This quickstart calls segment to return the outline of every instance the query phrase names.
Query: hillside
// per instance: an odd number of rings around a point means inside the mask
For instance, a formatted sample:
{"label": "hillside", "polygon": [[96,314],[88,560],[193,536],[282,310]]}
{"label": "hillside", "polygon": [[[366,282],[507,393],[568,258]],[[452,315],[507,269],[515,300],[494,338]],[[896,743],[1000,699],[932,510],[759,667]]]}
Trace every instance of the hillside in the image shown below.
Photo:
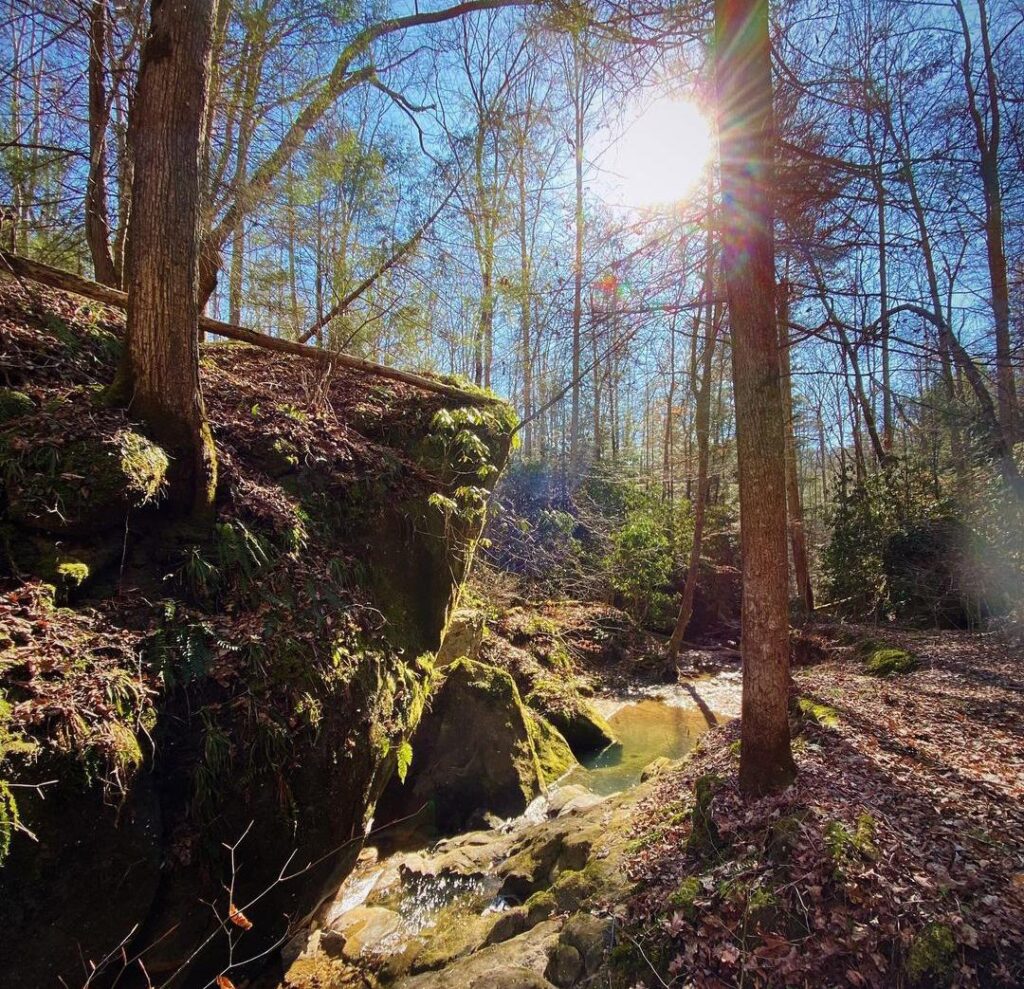
{"label": "hillside", "polygon": [[0,616],[0,922],[4,929],[0,970],[21,985],[80,984],[95,965],[143,952],[149,976],[166,978],[185,966],[183,986],[220,967],[241,927],[224,923],[230,909],[245,902],[253,931],[236,963],[266,950],[351,866],[366,818],[422,708],[436,650],[478,535],[484,499],[510,447],[511,412],[504,406],[466,407],[409,386],[333,370],[241,345],[207,345],[202,356],[203,387],[221,466],[215,529],[204,533],[165,513],[160,499],[169,460],[126,416],[103,401],[119,355],[122,313],[3,277],[0,281]]}

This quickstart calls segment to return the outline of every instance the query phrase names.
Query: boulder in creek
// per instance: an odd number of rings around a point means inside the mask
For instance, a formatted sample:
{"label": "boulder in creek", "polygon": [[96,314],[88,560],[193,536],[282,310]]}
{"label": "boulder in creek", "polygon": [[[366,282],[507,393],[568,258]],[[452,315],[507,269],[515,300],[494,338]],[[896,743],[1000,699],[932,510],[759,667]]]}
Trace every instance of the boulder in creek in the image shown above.
{"label": "boulder in creek", "polygon": [[524,704],[510,674],[474,660],[458,659],[446,668],[447,675],[412,738],[413,763],[406,781],[392,780],[378,804],[377,821],[387,823],[414,813],[432,802],[434,823],[440,832],[449,834],[462,830],[474,819],[488,813],[504,818],[521,814],[532,800],[545,791],[546,783],[572,766],[568,745],[549,724],[541,726]]}

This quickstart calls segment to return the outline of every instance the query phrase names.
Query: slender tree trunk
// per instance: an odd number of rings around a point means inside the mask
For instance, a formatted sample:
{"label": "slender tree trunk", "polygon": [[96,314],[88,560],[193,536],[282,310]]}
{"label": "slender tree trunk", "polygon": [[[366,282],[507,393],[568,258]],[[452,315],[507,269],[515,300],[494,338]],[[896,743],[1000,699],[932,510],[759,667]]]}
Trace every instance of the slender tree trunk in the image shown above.
{"label": "slender tree trunk", "polygon": [[676,660],[692,615],[699,570],[706,513],[710,493],[709,464],[710,417],[713,359],[717,338],[718,325],[715,319],[713,297],[714,267],[711,192],[709,180],[707,255],[704,290],[706,295],[704,323],[705,343],[700,363],[699,382],[696,386],[694,417],[698,451],[698,464],[693,536],[686,578],[677,619],[666,649],[666,658],[672,662]]}
{"label": "slender tree trunk", "polygon": [[740,497],[743,586],[742,640],[743,682],[740,787],[754,795],[786,787],[795,777],[788,718],[789,648],[787,573],[784,419],[774,298],[775,284],[771,197],[772,140],[774,132],[767,0],[715,0],[716,80],[718,100],[723,226],[723,257],[731,329]]}
{"label": "slender tree trunk", "polygon": [[785,418],[785,444],[787,505],[791,551],[796,585],[806,613],[811,614],[814,609],[814,598],[809,569],[803,513],[799,482],[792,391],[792,375],[789,334],[789,284],[783,281],[778,290],[780,371],[782,384],[783,409]]}
{"label": "slender tree trunk", "polygon": [[111,252],[106,183],[106,139],[110,113],[106,83],[106,47],[107,21],[106,0],[93,0],[90,10],[89,57],[88,67],[90,155],[86,189],[85,212],[85,232],[92,259],[97,282],[115,287],[121,287]]}
{"label": "slender tree trunk", "polygon": [[200,177],[212,36],[217,0],[152,0],[150,30],[143,49],[130,133],[134,157],[133,213],[129,235],[129,266],[126,356],[117,392],[125,397],[131,413],[141,419],[174,459],[170,493],[173,503],[204,521],[212,518],[216,483],[216,459],[200,386],[198,335],[198,260],[200,229]]}
{"label": "slender tree trunk", "polygon": [[524,423],[523,452],[527,460],[532,459],[533,453],[533,375],[531,318],[532,284],[527,223],[527,194],[525,160],[526,156],[525,137],[522,137],[515,162],[518,199],[517,229],[520,265],[520,357],[522,364],[522,406]]}
{"label": "slender tree trunk", "polygon": [[[584,231],[583,184],[583,146],[584,130],[583,57],[581,49],[582,42],[576,41],[574,72],[575,76],[574,111],[575,208],[574,215],[575,232],[574,253],[571,416],[570,425],[570,469],[575,473],[579,467],[580,421],[580,403],[582,296]],[[595,375],[599,372],[595,366]]]}

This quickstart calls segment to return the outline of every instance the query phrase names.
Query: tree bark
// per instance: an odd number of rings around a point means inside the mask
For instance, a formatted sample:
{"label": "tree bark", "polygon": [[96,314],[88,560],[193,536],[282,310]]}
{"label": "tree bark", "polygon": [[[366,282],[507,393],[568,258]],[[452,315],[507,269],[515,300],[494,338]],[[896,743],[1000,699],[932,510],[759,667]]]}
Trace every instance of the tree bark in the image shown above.
{"label": "tree bark", "polygon": [[116,393],[124,397],[131,414],[142,419],[155,439],[165,447],[174,460],[170,494],[174,506],[205,522],[213,518],[216,481],[216,455],[206,416],[199,375],[199,327],[198,273],[200,226],[200,189],[212,37],[218,0],[152,0],[150,30],[143,49],[129,137],[134,155],[133,211],[129,233],[129,264],[125,359]]}
{"label": "tree bark", "polygon": [[88,69],[90,158],[86,189],[85,210],[85,232],[97,282],[119,288],[120,282],[110,247],[110,234],[106,182],[106,138],[110,115],[106,84],[106,51],[107,19],[106,0],[93,0],[90,10],[89,54]]}
{"label": "tree bark", "polygon": [[731,326],[741,521],[743,592],[741,649],[743,673],[740,786],[745,793],[759,794],[783,788],[795,778],[788,718],[789,646],[783,410],[774,294],[775,282],[771,195],[773,112],[767,0],[715,0],[716,61],[723,225],[723,261]]}

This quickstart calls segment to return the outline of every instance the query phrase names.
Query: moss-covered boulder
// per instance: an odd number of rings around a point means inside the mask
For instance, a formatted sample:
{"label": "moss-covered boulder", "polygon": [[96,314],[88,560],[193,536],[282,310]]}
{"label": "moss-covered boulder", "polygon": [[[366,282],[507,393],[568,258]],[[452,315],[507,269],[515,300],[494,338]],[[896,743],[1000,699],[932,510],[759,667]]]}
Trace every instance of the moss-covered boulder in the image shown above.
{"label": "moss-covered boulder", "polygon": [[9,518],[14,522],[32,529],[55,534],[89,534],[113,528],[123,528],[128,511],[156,501],[163,489],[169,464],[168,456],[161,448],[137,432],[125,428],[109,438],[87,438],[74,440],[65,446],[43,444],[23,451],[6,435],[0,445],[0,467],[7,493]]}
{"label": "moss-covered boulder", "polygon": [[862,651],[863,663],[865,672],[874,677],[887,678],[912,672],[918,668],[920,662],[913,654],[903,649],[881,645],[876,645]]}
{"label": "moss-covered boulder", "polygon": [[[394,780],[383,795],[377,812],[381,823],[411,814],[427,803],[433,803],[435,825],[446,834],[463,829],[474,817],[488,813],[503,817],[518,815],[545,787],[545,773],[534,742],[541,735],[509,674],[473,660],[461,659],[447,667],[447,675],[412,739],[413,765],[404,784]],[[557,761],[557,754],[547,753],[545,759]],[[553,771],[554,762],[549,761],[549,771]]]}

